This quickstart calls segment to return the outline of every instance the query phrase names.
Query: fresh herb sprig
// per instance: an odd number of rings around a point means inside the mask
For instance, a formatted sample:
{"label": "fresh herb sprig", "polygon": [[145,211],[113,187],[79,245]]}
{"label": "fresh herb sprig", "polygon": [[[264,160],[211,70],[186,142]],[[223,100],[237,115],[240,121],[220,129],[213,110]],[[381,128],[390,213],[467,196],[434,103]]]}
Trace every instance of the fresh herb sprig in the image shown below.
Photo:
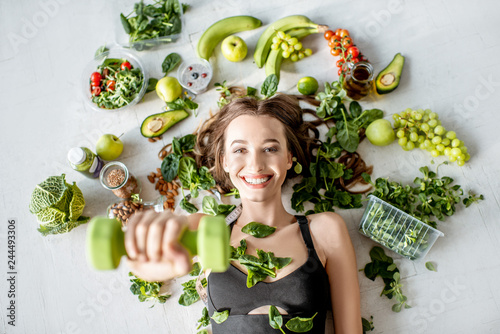
{"label": "fresh herb sprig", "polygon": [[[317,314],[317,311],[313,316],[309,318],[295,317],[286,322],[285,327],[292,332],[301,333],[309,332],[313,327],[313,320]],[[283,325],[283,318],[276,307],[272,304],[269,309],[269,323],[271,327],[275,329],[279,329],[283,333],[285,333],[282,327]]]}
{"label": "fresh herb sprig", "polygon": [[[151,300],[157,302],[161,304],[165,303],[167,299],[172,296],[167,294],[164,295],[160,295],[160,289],[164,283],[162,282],[151,282],[145,281],[137,277],[133,273],[129,273],[130,280],[132,283],[130,290],[133,294],[138,296],[139,301],[142,302]],[[150,307],[152,307],[156,304],[154,304]]]}
{"label": "fresh herb sprig", "polygon": [[314,204],[314,209],[307,211],[305,215],[316,213],[331,211],[333,212],[335,207],[346,209],[358,208],[362,207],[362,198],[360,194],[353,194],[339,189],[338,184],[340,178],[347,180],[351,178],[353,173],[352,169],[346,169],[344,164],[334,161],[341,156],[342,150],[338,142],[332,141],[336,130],[333,126],[326,135],[326,139],[316,151],[315,160],[309,165],[309,170],[303,171],[304,178],[298,183],[293,186],[293,193],[291,199],[291,205],[294,210],[298,212],[305,211],[304,203],[310,202]]}
{"label": "fresh herb sprig", "polygon": [[364,268],[365,276],[373,281],[379,276],[382,278],[385,284],[384,288],[381,293],[381,297],[383,295],[390,299],[395,298],[397,303],[392,306],[392,310],[395,312],[400,312],[402,308],[411,308],[411,306],[407,304],[407,297],[403,294],[402,287],[403,287],[400,281],[400,272],[392,258],[385,254],[384,250],[378,246],[371,248],[370,255],[372,262],[366,264]]}
{"label": "fresh herb sprig", "polygon": [[426,166],[419,168],[424,177],[416,177],[414,181],[415,186],[407,185],[394,181],[391,181],[387,178],[377,178],[373,183],[369,174],[363,173],[363,179],[375,188],[371,194],[391,204],[416,218],[433,227],[437,226],[436,222],[431,219],[435,218],[443,222],[446,216],[452,216],[456,210],[456,205],[462,201],[465,205],[484,199],[483,195],[477,196],[471,193],[462,200],[463,190],[460,185],[453,185],[454,180],[446,176],[439,178],[435,172],[430,171],[428,167]]}

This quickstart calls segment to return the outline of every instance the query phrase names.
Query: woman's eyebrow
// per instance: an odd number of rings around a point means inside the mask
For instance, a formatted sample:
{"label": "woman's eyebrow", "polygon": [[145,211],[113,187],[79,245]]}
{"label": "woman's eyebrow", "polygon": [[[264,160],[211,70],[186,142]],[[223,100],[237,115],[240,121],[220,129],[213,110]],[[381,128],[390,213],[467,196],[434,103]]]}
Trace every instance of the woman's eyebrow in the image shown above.
{"label": "woman's eyebrow", "polygon": [[[269,143],[275,143],[280,144],[280,141],[278,139],[272,138],[268,138],[263,141],[264,144]],[[239,139],[235,139],[237,140],[232,141],[230,145],[231,146],[235,144],[248,144],[248,141]]]}

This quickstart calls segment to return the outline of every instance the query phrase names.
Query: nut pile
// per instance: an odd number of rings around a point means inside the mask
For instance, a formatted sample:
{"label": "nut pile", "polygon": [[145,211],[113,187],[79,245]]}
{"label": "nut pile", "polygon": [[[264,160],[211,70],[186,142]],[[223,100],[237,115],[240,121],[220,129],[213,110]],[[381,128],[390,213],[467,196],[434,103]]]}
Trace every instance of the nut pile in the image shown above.
{"label": "nut pile", "polygon": [[126,200],[113,204],[110,208],[110,213],[116,218],[122,222],[122,226],[127,226],[128,220],[135,212],[150,209],[152,208],[145,208],[142,203],[130,200]]}
{"label": "nut pile", "polygon": [[163,177],[160,168],[156,168],[156,172],[152,172],[147,176],[149,181],[155,185],[155,189],[159,191],[160,195],[166,196],[166,200],[163,204],[164,210],[170,209],[173,213],[174,209],[175,201],[174,197],[178,195],[178,191],[179,185],[174,181],[170,182],[166,182]]}
{"label": "nut pile", "polygon": [[162,135],[160,135],[160,136],[148,138],[148,141],[153,143],[162,139]]}

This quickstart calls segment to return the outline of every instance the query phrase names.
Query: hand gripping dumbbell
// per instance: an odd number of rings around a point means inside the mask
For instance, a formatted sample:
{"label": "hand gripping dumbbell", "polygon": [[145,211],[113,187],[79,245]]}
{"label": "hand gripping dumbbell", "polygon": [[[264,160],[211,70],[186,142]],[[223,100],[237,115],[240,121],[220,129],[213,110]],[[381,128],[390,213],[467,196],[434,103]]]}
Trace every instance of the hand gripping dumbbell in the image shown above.
{"label": "hand gripping dumbbell", "polygon": [[[230,232],[225,220],[222,216],[205,216],[201,218],[197,231],[190,230],[186,227],[180,236],[179,241],[188,251],[193,256],[198,255],[200,263],[204,269],[210,269],[214,272],[222,272],[226,271],[229,265],[229,254],[230,252],[229,241]],[[90,222],[87,230],[86,247],[88,263],[97,270],[109,270],[118,268],[122,256],[127,255],[124,243],[124,233],[121,228],[121,223],[116,219],[101,217],[95,217]]]}

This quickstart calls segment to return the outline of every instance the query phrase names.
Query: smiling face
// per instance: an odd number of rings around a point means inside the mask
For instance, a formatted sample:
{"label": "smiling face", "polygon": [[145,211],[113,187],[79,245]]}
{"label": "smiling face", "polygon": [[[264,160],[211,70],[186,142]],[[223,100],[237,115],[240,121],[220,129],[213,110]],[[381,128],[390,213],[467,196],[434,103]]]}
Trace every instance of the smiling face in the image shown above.
{"label": "smiling face", "polygon": [[283,124],[275,118],[268,116],[257,116],[243,115],[234,119],[228,126],[225,133],[223,165],[224,169],[229,175],[232,183],[239,191],[241,197],[252,201],[262,202],[274,196],[281,198],[281,187],[286,177],[287,170],[292,167],[292,154],[289,152]]}

